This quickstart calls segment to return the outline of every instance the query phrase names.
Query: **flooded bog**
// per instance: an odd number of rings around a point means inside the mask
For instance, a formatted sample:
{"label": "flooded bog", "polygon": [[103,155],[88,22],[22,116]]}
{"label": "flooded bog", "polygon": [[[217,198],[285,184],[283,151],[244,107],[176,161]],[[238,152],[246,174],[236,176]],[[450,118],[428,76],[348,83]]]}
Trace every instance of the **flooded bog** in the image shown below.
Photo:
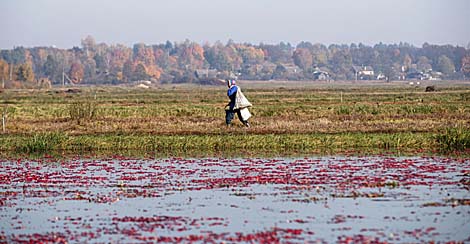
{"label": "flooded bog", "polygon": [[149,242],[319,242],[387,242],[470,241],[470,159],[457,159],[434,157],[331,157],[252,159],[225,159],[221,158],[183,159],[178,158],[141,160],[115,157],[110,159],[36,160],[0,161],[0,242]]}

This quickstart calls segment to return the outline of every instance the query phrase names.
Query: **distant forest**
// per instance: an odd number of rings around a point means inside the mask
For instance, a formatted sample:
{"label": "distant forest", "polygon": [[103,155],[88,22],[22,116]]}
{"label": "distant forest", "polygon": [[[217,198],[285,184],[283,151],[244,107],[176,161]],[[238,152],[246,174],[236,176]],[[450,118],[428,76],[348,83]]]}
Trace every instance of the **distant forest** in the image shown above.
{"label": "distant forest", "polygon": [[154,83],[210,83],[217,79],[235,78],[246,80],[347,80],[368,79],[401,80],[410,78],[421,79],[436,78],[446,80],[470,78],[470,49],[461,46],[424,44],[420,48],[406,43],[392,44],[379,43],[373,46],[360,44],[340,45],[334,44],[327,46],[303,41],[294,47],[289,43],[255,45],[247,43],[236,43],[230,40],[225,44],[218,42],[202,45],[188,40],[178,43],[168,42],[155,45],[135,44],[132,48],[124,45],[111,45],[96,42],[93,37],[89,36],[81,40],[81,46],[68,49],[60,49],[53,47],[35,47],[31,48],[17,47],[11,50],[0,50],[0,81],[3,87],[25,87],[39,82],[55,85],[63,82],[79,84],[121,84],[139,81],[150,81]]}

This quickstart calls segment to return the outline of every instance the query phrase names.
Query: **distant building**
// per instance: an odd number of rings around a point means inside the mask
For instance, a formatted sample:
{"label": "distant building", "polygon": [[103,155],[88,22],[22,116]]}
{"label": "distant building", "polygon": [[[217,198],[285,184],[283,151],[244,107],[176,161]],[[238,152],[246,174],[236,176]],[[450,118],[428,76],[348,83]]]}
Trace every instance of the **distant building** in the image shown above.
{"label": "distant building", "polygon": [[268,61],[265,61],[261,64],[256,66],[258,67],[257,70],[258,73],[263,71],[264,70],[274,71],[276,69],[277,65],[273,63]]}
{"label": "distant building", "polygon": [[216,78],[218,73],[216,69],[197,69],[196,71],[195,69],[195,74],[196,78],[201,79],[199,80],[206,79],[211,79]]}
{"label": "distant building", "polygon": [[195,70],[194,74],[200,84],[209,85],[218,85],[222,84],[221,81],[218,76],[224,77],[223,79],[231,78],[231,75],[225,74],[223,74],[215,69],[199,69]]}
{"label": "distant building", "polygon": [[330,81],[330,76],[328,72],[320,70],[321,69],[316,69],[313,73],[313,79],[317,81]]}
{"label": "distant building", "polygon": [[431,70],[426,73],[427,75],[427,79],[430,80],[442,80],[443,74],[440,72],[435,72]]}
{"label": "distant building", "polygon": [[352,69],[355,75],[355,80],[371,80],[375,79],[374,71],[372,67],[370,66],[353,66]]}
{"label": "distant building", "polygon": [[425,78],[425,76],[423,72],[409,72],[410,73],[407,73],[405,78],[407,79],[405,80],[424,80]]}
{"label": "distant building", "polygon": [[387,80],[387,78],[383,73],[379,73],[376,77],[376,80]]}
{"label": "distant building", "polygon": [[281,63],[280,65],[286,70],[287,74],[295,74],[299,72],[300,72],[300,68],[293,63]]}
{"label": "distant building", "polygon": [[442,74],[441,72],[435,72],[431,70],[428,70],[424,72],[418,71],[408,72],[406,75],[406,80],[441,80],[443,75]]}

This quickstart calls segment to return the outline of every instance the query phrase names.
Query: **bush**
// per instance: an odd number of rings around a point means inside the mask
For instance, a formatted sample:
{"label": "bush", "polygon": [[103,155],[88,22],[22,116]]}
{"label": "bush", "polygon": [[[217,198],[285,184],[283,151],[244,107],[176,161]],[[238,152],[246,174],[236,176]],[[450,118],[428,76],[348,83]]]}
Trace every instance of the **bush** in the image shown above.
{"label": "bush", "polygon": [[60,145],[67,141],[67,136],[62,133],[55,132],[53,133],[41,133],[35,134],[31,137],[25,140],[25,142],[18,146],[16,146],[16,152],[31,153],[46,152],[48,151],[60,149]]}
{"label": "bush", "polygon": [[446,129],[445,133],[444,133],[435,137],[438,144],[440,147],[440,149],[446,152],[457,151],[463,151],[470,148],[470,130],[467,128],[459,127],[455,127],[457,128],[452,128]]}
{"label": "bush", "polygon": [[90,101],[79,101],[73,103],[69,105],[68,109],[69,115],[71,120],[73,120],[77,122],[77,124],[81,124],[83,120],[84,121],[90,121],[96,117],[98,111],[96,102]]}
{"label": "bush", "polygon": [[341,115],[350,115],[352,114],[352,110],[351,107],[347,106],[340,106],[335,110],[336,114]]}

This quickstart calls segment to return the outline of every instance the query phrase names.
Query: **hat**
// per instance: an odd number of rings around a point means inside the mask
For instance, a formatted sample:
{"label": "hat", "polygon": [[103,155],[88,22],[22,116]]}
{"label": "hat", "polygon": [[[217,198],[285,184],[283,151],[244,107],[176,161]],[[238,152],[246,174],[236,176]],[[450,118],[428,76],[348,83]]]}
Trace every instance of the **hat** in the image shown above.
{"label": "hat", "polygon": [[226,82],[227,80],[227,85],[231,87],[231,86],[236,85],[236,81],[231,79],[227,79]]}

